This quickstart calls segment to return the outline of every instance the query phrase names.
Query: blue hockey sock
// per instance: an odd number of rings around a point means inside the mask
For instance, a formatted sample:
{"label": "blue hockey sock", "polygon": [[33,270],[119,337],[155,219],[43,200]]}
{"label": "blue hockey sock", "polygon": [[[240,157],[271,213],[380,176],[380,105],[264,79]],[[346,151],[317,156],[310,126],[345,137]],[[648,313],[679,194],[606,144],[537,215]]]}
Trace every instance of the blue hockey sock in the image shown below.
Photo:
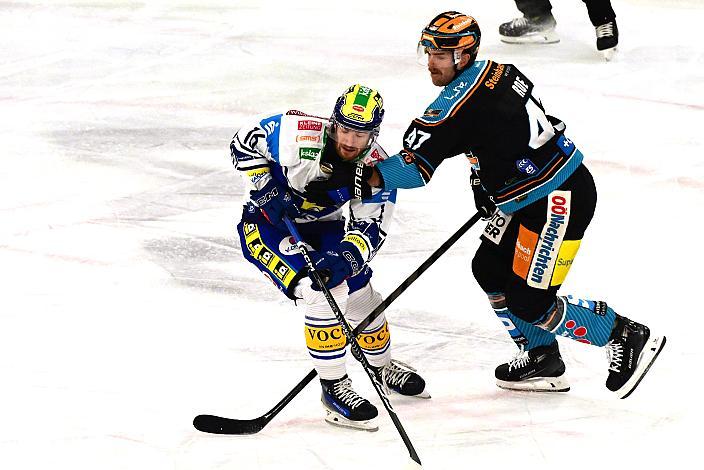
{"label": "blue hockey sock", "polygon": [[538,327],[515,316],[506,306],[504,293],[489,293],[488,296],[492,307],[496,314],[499,318],[516,344],[526,350],[530,350],[536,347],[550,345],[555,341],[555,334]]}
{"label": "blue hockey sock", "polygon": [[605,302],[579,299],[574,298],[570,295],[557,297],[557,304],[545,316],[539,323],[540,327],[559,336],[567,337],[576,341],[597,346],[604,346],[608,341],[612,331],[616,314]]}

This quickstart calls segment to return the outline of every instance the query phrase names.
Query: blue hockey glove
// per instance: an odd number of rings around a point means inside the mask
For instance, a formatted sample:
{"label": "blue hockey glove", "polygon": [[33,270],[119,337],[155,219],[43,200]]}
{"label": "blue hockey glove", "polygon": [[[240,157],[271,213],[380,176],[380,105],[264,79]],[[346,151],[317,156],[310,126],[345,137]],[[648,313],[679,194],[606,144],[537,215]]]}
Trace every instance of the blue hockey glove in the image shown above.
{"label": "blue hockey glove", "polygon": [[[354,276],[363,269],[369,253],[369,242],[365,237],[353,232],[347,234],[335,250],[328,250],[322,254],[312,253],[316,269],[323,279],[328,288],[335,287],[350,277]],[[313,287],[316,290],[321,290],[314,280]]]}
{"label": "blue hockey glove", "polygon": [[354,163],[344,162],[325,162],[320,165],[323,171],[329,175],[328,180],[310,182],[305,188],[305,198],[320,205],[327,206],[343,203],[351,199],[366,199],[371,197],[372,190],[367,181],[372,175],[373,168],[361,162]]}
{"label": "blue hockey glove", "polygon": [[259,190],[254,190],[250,192],[250,196],[255,205],[257,205],[262,213],[271,224],[282,230],[287,232],[288,230],[283,220],[283,216],[287,216],[292,220],[302,215],[299,210],[295,205],[293,199],[289,191],[272,177],[263,188]]}
{"label": "blue hockey glove", "polygon": [[495,203],[491,199],[489,195],[482,185],[477,174],[473,170],[470,178],[470,182],[474,197],[475,205],[483,220],[489,220],[497,210]]}

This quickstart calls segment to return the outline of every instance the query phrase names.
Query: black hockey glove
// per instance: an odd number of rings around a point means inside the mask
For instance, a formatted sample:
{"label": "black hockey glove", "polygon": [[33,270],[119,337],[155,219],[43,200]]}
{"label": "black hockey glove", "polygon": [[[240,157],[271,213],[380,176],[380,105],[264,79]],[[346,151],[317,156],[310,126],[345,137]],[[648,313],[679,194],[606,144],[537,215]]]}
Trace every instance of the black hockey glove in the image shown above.
{"label": "black hockey glove", "polygon": [[474,196],[475,205],[483,220],[489,220],[497,210],[495,203],[491,199],[489,195],[482,185],[477,174],[472,170],[470,181]]}
{"label": "black hockey glove", "polygon": [[353,163],[343,162],[322,162],[321,169],[330,177],[326,180],[310,182],[305,188],[305,198],[320,205],[326,206],[340,204],[352,199],[366,199],[371,197],[371,186],[366,182],[372,175],[373,167],[367,166],[362,162]]}

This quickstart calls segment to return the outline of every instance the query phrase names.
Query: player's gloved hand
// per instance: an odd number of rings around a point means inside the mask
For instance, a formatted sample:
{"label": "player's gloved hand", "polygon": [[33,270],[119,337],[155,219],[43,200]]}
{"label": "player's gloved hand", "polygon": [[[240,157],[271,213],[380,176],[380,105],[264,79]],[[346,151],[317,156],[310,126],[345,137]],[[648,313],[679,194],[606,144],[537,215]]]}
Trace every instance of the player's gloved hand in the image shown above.
{"label": "player's gloved hand", "polygon": [[[365,262],[364,257],[357,244],[344,239],[336,249],[327,251],[321,254],[313,252],[311,255],[314,261],[316,269],[323,279],[328,288],[335,287],[350,277],[354,276],[363,269]],[[321,290],[314,280],[313,287],[316,290]]]}
{"label": "player's gloved hand", "polygon": [[321,163],[321,168],[330,177],[326,180],[314,181],[305,186],[305,196],[307,200],[326,206],[340,204],[352,199],[366,199],[371,197],[372,190],[367,181],[372,175],[373,167],[365,165],[361,162],[352,163],[346,162],[326,162]]}
{"label": "player's gloved hand", "polygon": [[478,211],[481,215],[482,220],[489,220],[497,210],[495,203],[491,199],[489,195],[482,185],[479,178],[473,170],[470,180],[470,183],[473,191],[475,204]]}
{"label": "player's gloved hand", "polygon": [[282,230],[287,232],[288,230],[283,220],[284,216],[288,216],[292,220],[301,216],[300,210],[295,205],[290,192],[282,185],[272,177],[268,181],[265,186],[258,190],[254,190],[250,192],[250,196],[255,205],[257,205],[262,213],[271,224]]}

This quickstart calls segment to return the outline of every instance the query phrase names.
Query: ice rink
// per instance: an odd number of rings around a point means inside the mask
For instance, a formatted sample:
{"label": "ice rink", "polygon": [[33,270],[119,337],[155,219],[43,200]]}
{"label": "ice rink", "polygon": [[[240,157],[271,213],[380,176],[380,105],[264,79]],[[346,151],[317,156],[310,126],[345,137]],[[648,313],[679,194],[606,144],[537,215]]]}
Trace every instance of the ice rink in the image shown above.
{"label": "ice rink", "polygon": [[[260,433],[246,438],[200,434],[190,423],[201,412],[248,419],[266,412],[312,368],[303,339],[303,306],[295,307],[242,258],[234,228],[241,211],[242,183],[230,164],[228,144],[244,117],[293,109],[328,116],[336,97],[356,81],[381,90],[387,114],[379,140],[391,154],[400,150],[403,131],[439,92],[414,56],[420,30],[437,13],[452,8],[475,16],[483,30],[480,57],[517,65],[534,83],[548,113],[562,118],[595,177],[599,193],[597,212],[561,293],[606,301],[618,312],[668,336],[667,346],[639,388],[627,400],[618,400],[604,387],[608,365],[602,349],[560,340],[572,391],[553,395],[507,392],[494,386],[494,367],[514,355],[515,348],[471,275],[470,264],[482,228],[475,227],[387,310],[395,357],[416,366],[426,379],[432,400],[393,397],[393,403],[426,468],[644,468],[698,461],[702,418],[701,340],[704,182],[704,48],[700,40],[704,9],[700,1],[613,0],[621,36],[618,56],[608,64],[596,53],[594,32],[581,0],[553,1],[561,43],[547,46],[517,46],[500,43],[497,26],[519,14],[511,0],[447,2],[385,1],[61,1],[0,1],[0,469],[173,470],[402,468],[408,454],[361,368],[350,356],[347,367],[357,390],[380,408],[378,433],[338,429],[324,423],[317,382],[312,384]],[[465,158],[444,162],[427,188],[400,192],[392,233],[373,263],[375,288],[387,295],[475,212]]]}

